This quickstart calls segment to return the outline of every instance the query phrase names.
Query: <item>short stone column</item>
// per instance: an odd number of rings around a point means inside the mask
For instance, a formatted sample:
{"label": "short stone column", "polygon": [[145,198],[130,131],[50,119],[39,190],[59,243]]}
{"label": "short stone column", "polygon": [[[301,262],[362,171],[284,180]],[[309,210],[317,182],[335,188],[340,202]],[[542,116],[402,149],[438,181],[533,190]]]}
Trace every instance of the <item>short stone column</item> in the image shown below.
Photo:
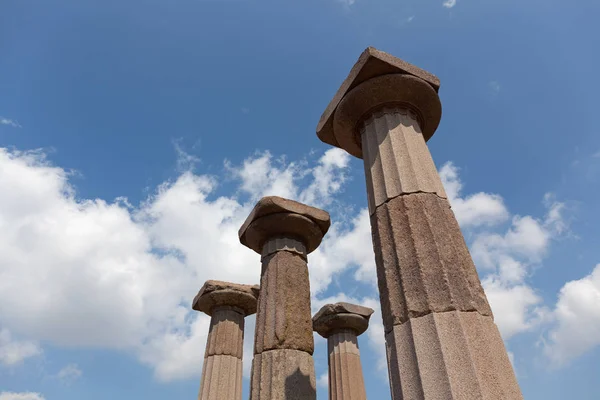
{"label": "short stone column", "polygon": [[320,335],[328,340],[329,400],[367,400],[358,344],[358,336],[367,330],[370,317],[375,310],[365,307],[341,302],[334,304],[327,304],[318,311],[313,318],[313,329]]}
{"label": "short stone column", "polygon": [[368,48],[361,56],[318,122],[317,134],[322,141],[341,148],[364,160],[369,209],[387,351],[391,391],[393,400],[445,399],[523,399],[516,378],[468,249],[450,205],[426,143],[436,130],[441,118],[441,104],[438,96],[439,80],[429,73],[376,49]]}
{"label": "short stone column", "polygon": [[330,225],[330,218],[327,212],[290,200],[273,196],[261,198],[239,231],[241,243],[262,255],[261,286],[257,312],[250,396],[251,400],[292,399],[316,399],[316,387],[313,357],[314,344],[312,328],[309,277],[306,256],[317,248]]}
{"label": "short stone column", "polygon": [[193,302],[193,309],[211,315],[211,319],[205,354],[199,395],[198,400],[242,400],[242,369],[244,326],[244,318],[256,312],[257,301],[259,290],[258,286],[243,285],[217,281],[207,281],[196,296]]}

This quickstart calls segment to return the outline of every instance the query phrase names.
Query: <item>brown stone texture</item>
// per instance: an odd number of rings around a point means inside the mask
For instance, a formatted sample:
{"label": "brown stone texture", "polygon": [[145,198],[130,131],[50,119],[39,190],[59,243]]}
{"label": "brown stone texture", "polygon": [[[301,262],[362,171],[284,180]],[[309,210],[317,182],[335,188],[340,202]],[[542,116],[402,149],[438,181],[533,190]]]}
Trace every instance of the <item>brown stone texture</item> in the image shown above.
{"label": "brown stone texture", "polygon": [[264,243],[268,240],[278,236],[283,237],[294,238],[304,243],[308,254],[315,250],[330,227],[330,217],[326,211],[294,201],[275,196],[268,196],[259,200],[239,231],[240,242],[260,254],[263,250]]}
{"label": "brown stone texture", "polygon": [[316,384],[313,358],[308,352],[288,349],[269,350],[255,356],[253,361],[250,394],[250,400],[316,400]]}
{"label": "brown stone texture", "polygon": [[313,329],[322,336],[328,339],[329,387],[329,400],[366,400],[366,394],[360,359],[357,336],[366,331],[370,317],[374,311],[370,308],[343,302],[333,304],[327,304],[318,311],[313,318]]}
{"label": "brown stone texture", "polygon": [[326,339],[332,334],[338,330],[352,330],[357,336],[363,333],[367,330],[370,317],[374,311],[373,309],[366,307],[343,302],[332,304],[327,304],[320,309],[313,317],[313,330]]}
{"label": "brown stone texture", "polygon": [[242,400],[242,359],[232,356],[221,355],[219,356],[212,356],[205,358],[203,368],[203,373],[198,400]]}
{"label": "brown stone texture", "polygon": [[314,348],[314,342],[312,328],[309,277],[306,260],[301,256],[295,253],[286,251],[280,251],[263,258],[262,266],[261,291],[259,299],[256,326],[254,350],[256,354],[273,349],[291,349],[300,350],[312,355]]}
{"label": "brown stone texture", "polygon": [[215,310],[212,316],[207,341],[205,353],[205,357],[216,355],[224,355],[233,356],[242,359],[243,355],[244,319],[243,314],[236,310],[230,308],[222,307]]}
{"label": "brown stone texture", "polygon": [[422,194],[418,193],[394,198],[377,208],[371,220],[383,320],[386,332],[391,332],[392,326],[406,322],[409,318],[418,317],[432,312],[461,311],[477,311],[483,315],[492,316],[492,311],[489,305],[460,229],[448,202],[434,194]]}
{"label": "brown stone texture", "polygon": [[501,337],[491,317],[483,316],[476,312],[449,311],[440,313],[432,313],[421,317],[413,318],[403,324],[394,326],[392,331],[387,334],[389,371],[392,385],[392,399],[417,400],[421,399],[500,400],[514,400],[523,399]]}
{"label": "brown stone texture", "polygon": [[257,285],[253,286],[213,280],[209,280],[203,286],[193,300],[192,308],[197,311],[203,312],[208,315],[212,315],[212,309],[221,306],[227,306],[236,307],[240,310],[247,316],[255,313],[259,289]]}
{"label": "brown stone texture", "polygon": [[328,338],[329,368],[329,400],[366,400],[366,393],[356,332],[349,330],[342,330],[333,334]]}
{"label": "brown stone texture", "polygon": [[198,400],[241,400],[242,392],[242,370],[244,323],[245,316],[255,313],[259,291],[259,287],[212,280],[205,283],[193,301],[193,309],[203,312],[211,316],[211,320],[205,352],[205,357]]}
{"label": "brown stone texture", "polygon": [[333,130],[333,116],[340,102],[350,90],[366,81],[379,76],[391,74],[406,74],[414,76],[422,80],[432,87],[435,92],[439,90],[440,83],[439,79],[432,74],[424,70],[391,55],[371,47],[368,47],[361,55],[323,113],[317,125],[317,136],[324,142],[337,147],[341,147],[337,142]]}
{"label": "brown stone texture", "polygon": [[215,399],[234,400],[241,400],[242,392],[242,369],[244,322],[244,314],[242,310],[226,306],[220,306],[212,309],[212,315],[205,353],[205,357],[199,395],[199,400],[211,400]]}
{"label": "brown stone texture", "polygon": [[267,240],[263,246],[261,255],[263,258],[268,256],[276,252],[281,251],[285,251],[295,253],[300,255],[306,258],[307,254],[306,247],[303,242],[292,238],[284,237],[276,237],[271,239]]}
{"label": "brown stone texture", "polygon": [[372,216],[377,207],[391,199],[403,194],[416,193],[434,193],[441,197],[446,198],[446,194],[435,165],[420,129],[416,115],[411,111],[401,108],[387,108],[374,113],[364,121],[360,129],[362,140],[362,148],[367,186],[369,211]]}
{"label": "brown stone texture", "polygon": [[335,112],[333,122],[333,131],[339,147],[359,158],[363,158],[363,150],[359,131],[363,121],[382,108],[399,107],[410,110],[414,113],[425,141],[433,135],[440,121],[442,109],[438,95],[425,81],[410,75],[393,74],[373,78],[352,89],[340,102]]}

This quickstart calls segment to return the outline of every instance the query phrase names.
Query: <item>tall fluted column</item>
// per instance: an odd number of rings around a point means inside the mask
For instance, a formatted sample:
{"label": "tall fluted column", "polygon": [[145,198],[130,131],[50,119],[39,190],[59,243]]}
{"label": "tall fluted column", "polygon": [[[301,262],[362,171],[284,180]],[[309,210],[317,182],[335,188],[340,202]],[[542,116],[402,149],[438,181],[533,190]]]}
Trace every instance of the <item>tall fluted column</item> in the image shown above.
{"label": "tall fluted column", "polygon": [[368,321],[374,310],[369,308],[342,302],[334,304],[327,304],[313,316],[313,329],[320,335],[328,340],[329,390],[329,400],[367,400],[358,344],[358,336],[365,332],[368,327]]}
{"label": "tall fluted column", "polygon": [[259,290],[258,286],[241,285],[218,281],[207,281],[196,296],[193,303],[193,309],[211,315],[211,320],[205,353],[202,377],[198,400],[242,400],[242,364],[243,352],[244,318],[256,312],[257,299]]}
{"label": "tall fluted column", "polygon": [[287,399],[316,399],[316,391],[313,355],[314,345],[312,330],[309,277],[306,256],[317,248],[330,225],[329,214],[324,211],[289,200],[273,196],[261,198],[239,231],[241,243],[262,255],[261,287],[258,304],[255,335],[254,355],[251,378],[251,400]]}
{"label": "tall fluted column", "polygon": [[437,92],[440,82],[435,76],[385,53],[369,48],[363,53],[321,118],[316,134],[325,142],[344,149],[351,154],[364,160],[369,208],[387,350],[391,391],[393,400],[447,399],[522,399],[518,384],[474,265],[426,144],[437,128],[441,117],[441,106]]}

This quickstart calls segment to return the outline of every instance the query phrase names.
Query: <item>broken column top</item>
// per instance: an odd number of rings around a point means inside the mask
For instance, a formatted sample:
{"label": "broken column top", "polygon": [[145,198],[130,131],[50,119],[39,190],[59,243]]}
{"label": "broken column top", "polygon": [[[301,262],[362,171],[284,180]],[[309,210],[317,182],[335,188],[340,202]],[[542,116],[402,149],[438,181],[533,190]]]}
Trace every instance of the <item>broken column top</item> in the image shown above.
{"label": "broken column top", "polygon": [[287,236],[302,241],[306,246],[307,253],[314,251],[319,245],[330,226],[330,216],[326,211],[291,200],[275,196],[268,196],[259,200],[239,231],[240,242],[260,254],[264,243],[269,239],[281,236]]}
{"label": "broken column top", "polygon": [[[371,98],[367,100],[366,107],[370,110],[381,105],[381,101],[376,97],[388,97],[384,101],[399,103],[404,103],[419,114],[419,110],[414,110],[426,106],[433,105],[433,110],[420,118],[423,128],[423,134],[426,141],[432,136],[439,123],[441,115],[441,106],[436,106],[435,102],[440,85],[439,79],[434,75],[400,59],[369,46],[361,55],[323,113],[317,125],[317,135],[323,142],[343,149],[358,158],[362,158],[362,150],[359,142],[356,146],[349,144],[349,136],[355,132],[347,132],[335,128],[334,117],[340,105],[345,97],[363,84],[385,76],[396,75],[401,75],[408,78],[394,88],[389,88],[389,91],[403,94],[394,99],[390,97],[388,93],[378,93],[378,88],[369,88],[365,91]],[[415,98],[414,94],[423,90],[427,91],[427,99]],[[355,123],[364,116],[354,114],[351,122]],[[424,83],[423,87],[416,88],[415,81]],[[389,86],[389,82],[381,82],[379,86]]]}
{"label": "broken column top", "polygon": [[246,316],[256,313],[258,295],[260,287],[257,285],[245,285],[213,280],[209,280],[203,285],[198,294],[194,298],[192,307],[194,310],[203,312],[210,316],[215,307],[228,306],[237,308],[243,311]]}
{"label": "broken column top", "polygon": [[313,317],[313,330],[323,337],[327,338],[337,331],[344,330],[351,330],[355,332],[357,336],[362,334],[367,330],[370,317],[374,311],[373,309],[366,307],[343,302],[332,304],[328,304],[322,307]]}

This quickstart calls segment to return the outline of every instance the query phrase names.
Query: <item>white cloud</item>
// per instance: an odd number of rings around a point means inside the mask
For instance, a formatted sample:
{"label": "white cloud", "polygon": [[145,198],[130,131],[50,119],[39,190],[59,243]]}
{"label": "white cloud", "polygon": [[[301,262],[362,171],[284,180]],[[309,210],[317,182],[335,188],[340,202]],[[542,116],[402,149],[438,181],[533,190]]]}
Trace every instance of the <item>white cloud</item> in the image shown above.
{"label": "white cloud", "polygon": [[461,192],[463,185],[458,176],[459,169],[451,162],[446,162],[440,170],[439,173],[453,210],[459,223],[463,228],[483,225],[488,226],[493,226],[506,220],[509,215],[503,200],[499,195],[480,192],[465,197],[461,197]]}
{"label": "white cloud", "polygon": [[42,354],[42,350],[36,342],[15,340],[7,329],[3,329],[0,329],[0,363],[6,366],[10,366],[22,363],[25,359]]}
{"label": "white cloud", "polygon": [[532,330],[548,320],[549,312],[542,299],[527,281],[532,272],[532,268],[540,263],[547,254],[552,239],[559,236],[569,229],[563,215],[564,204],[557,201],[553,194],[546,193],[542,202],[548,211],[542,220],[529,216],[513,216],[509,227],[503,233],[499,228],[500,223],[509,219],[510,215],[499,195],[480,192],[463,197],[461,193],[462,185],[458,175],[458,169],[451,163],[446,163],[440,170],[440,174],[459,224],[471,235],[470,250],[481,277],[483,286],[495,316],[495,320],[505,341],[519,333]]}
{"label": "white cloud", "polygon": [[[327,204],[342,185],[348,158],[335,151],[328,151],[310,168],[307,163],[287,163],[282,159],[274,161],[267,152],[248,159],[240,166],[228,166],[243,194],[249,194],[251,199],[243,203],[236,197],[214,197],[217,179],[184,171],[175,181],[163,183],[142,205],[133,208],[124,198],[113,201],[79,199],[69,181],[69,173],[48,163],[41,152],[17,152],[0,149],[0,237],[0,303],[12,306],[0,309],[0,322],[16,333],[60,346],[90,346],[130,350],[154,369],[157,378],[164,381],[200,375],[201,355],[208,328],[208,317],[190,310],[191,300],[206,279],[218,279],[257,284],[260,272],[260,257],[239,243],[237,232],[257,198],[267,194],[278,194],[286,197],[311,199],[317,204]],[[320,276],[327,281],[333,271],[324,270]]]}
{"label": "white cloud", "polygon": [[474,261],[480,270],[487,273],[481,281],[495,316],[495,320],[505,340],[520,332],[531,330],[547,320],[548,312],[541,298],[527,282],[534,266],[539,264],[547,254],[551,239],[557,236],[566,226],[560,211],[562,203],[551,203],[543,221],[529,216],[513,216],[511,225],[505,233],[480,232],[475,234],[470,248]]}
{"label": "white cloud", "polygon": [[589,350],[600,345],[600,265],[599,263],[589,275],[581,279],[567,282],[560,291],[557,303],[553,313],[556,323],[550,331],[544,349],[546,354],[555,366],[562,366]]}
{"label": "white cloud", "polygon": [[82,375],[82,371],[77,364],[68,364],[59,371],[56,376],[59,380],[66,384],[70,384],[74,382],[79,379]]}
{"label": "white cloud", "polygon": [[4,125],[16,128],[21,128],[21,125],[15,120],[14,120],[0,116],[0,125]]}
{"label": "white cloud", "polygon": [[457,0],[446,0],[443,2],[443,6],[447,8],[453,8],[456,4]]}
{"label": "white cloud", "polygon": [[526,284],[522,283],[515,285],[503,282],[501,278],[490,276],[482,281],[482,283],[489,301],[493,310],[496,324],[497,324],[503,338],[507,340],[516,334],[530,330],[542,322],[546,314],[546,310],[542,306],[542,300],[531,287]]}
{"label": "white cloud", "polygon": [[[60,346],[89,346],[127,350],[151,367],[159,380],[166,381],[199,376],[209,321],[208,316],[190,311],[191,300],[206,279],[218,279],[246,283],[258,283],[260,273],[260,257],[238,243],[237,231],[259,197],[274,194],[301,200],[320,207],[331,205],[347,180],[349,157],[336,149],[329,150],[316,161],[289,162],[265,152],[248,158],[241,165],[225,164],[237,189],[231,196],[216,196],[219,179],[184,169],[176,179],[164,183],[140,205],[132,206],[125,198],[109,202],[98,199],[80,199],[69,182],[70,173],[49,163],[41,152],[19,152],[0,149],[0,259],[0,304],[12,304],[0,310],[0,323],[14,334]],[[505,338],[529,329],[545,317],[545,310],[537,294],[526,282],[532,265],[539,262],[547,252],[549,241],[567,229],[562,216],[562,205],[550,196],[546,197],[547,215],[544,219],[515,216],[504,234],[489,230],[510,217],[500,196],[482,193],[461,197],[462,184],[456,168],[449,162],[441,170],[454,210],[463,227],[477,227],[472,248],[478,267],[487,272],[484,283],[498,322]],[[308,257],[314,306],[343,299],[376,309],[365,337],[377,356],[380,367],[385,367],[385,345],[378,300],[349,293],[326,299],[320,298],[342,272],[352,268],[354,280],[375,284],[375,268],[368,213],[365,209],[334,217],[334,223],[320,248]],[[252,334],[246,335],[244,371],[248,376],[252,351]],[[253,332],[253,317],[247,319],[247,332]]]}
{"label": "white cloud", "polygon": [[12,392],[0,392],[0,400],[45,400],[45,399],[42,395],[38,393],[28,392],[22,392],[18,393]]}
{"label": "white cloud", "polygon": [[489,84],[489,88],[492,95],[492,96],[496,96],[500,93],[501,89],[501,85],[496,81],[490,81]]}
{"label": "white cloud", "polygon": [[326,373],[322,373],[317,380],[317,385],[323,388],[327,389],[329,386],[329,377],[328,372],[324,372]]}

